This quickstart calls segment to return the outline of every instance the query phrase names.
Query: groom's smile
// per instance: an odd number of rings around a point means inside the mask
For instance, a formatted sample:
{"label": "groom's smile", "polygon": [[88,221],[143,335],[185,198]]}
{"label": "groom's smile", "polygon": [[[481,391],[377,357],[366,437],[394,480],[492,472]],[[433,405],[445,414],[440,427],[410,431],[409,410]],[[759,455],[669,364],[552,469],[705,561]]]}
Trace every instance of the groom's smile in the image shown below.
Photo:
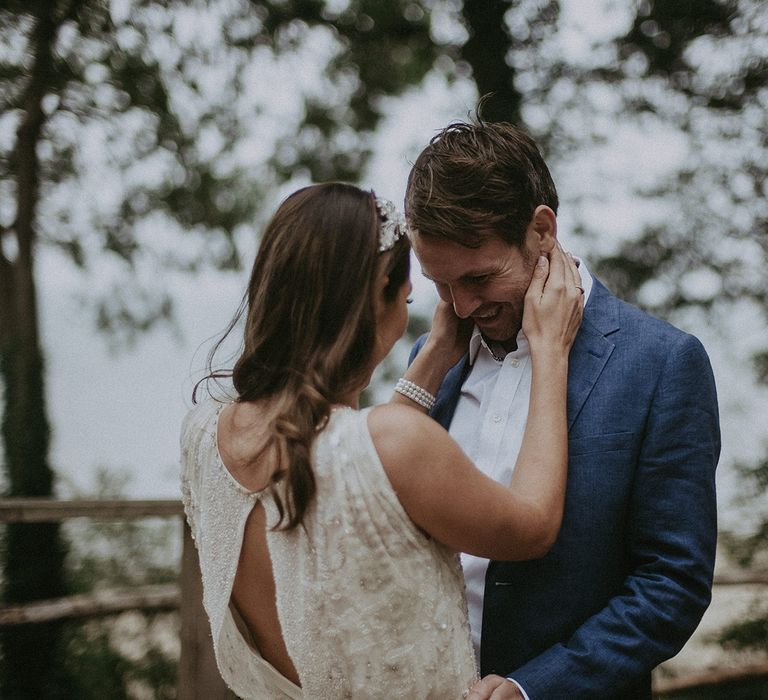
{"label": "groom's smile", "polygon": [[510,245],[496,235],[490,235],[476,248],[468,247],[447,239],[413,233],[412,238],[413,249],[422,266],[423,274],[434,283],[441,299],[452,304],[455,312],[461,318],[471,318],[487,339],[500,343],[510,350],[516,348],[516,338],[522,324],[524,299],[539,252],[537,239],[533,237],[521,247]]}

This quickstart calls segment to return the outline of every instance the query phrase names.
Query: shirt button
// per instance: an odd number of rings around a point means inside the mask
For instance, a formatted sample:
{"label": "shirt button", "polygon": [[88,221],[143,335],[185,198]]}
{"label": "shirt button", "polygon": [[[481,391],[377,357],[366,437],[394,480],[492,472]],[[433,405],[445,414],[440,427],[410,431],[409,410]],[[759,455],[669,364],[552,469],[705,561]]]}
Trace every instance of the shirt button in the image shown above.
{"label": "shirt button", "polygon": [[510,362],[511,365],[516,368],[520,365],[520,360],[516,359],[512,359]]}
{"label": "shirt button", "polygon": [[496,415],[493,415],[492,419],[494,423],[498,423],[500,422],[502,418],[501,417],[499,414],[494,414]]}

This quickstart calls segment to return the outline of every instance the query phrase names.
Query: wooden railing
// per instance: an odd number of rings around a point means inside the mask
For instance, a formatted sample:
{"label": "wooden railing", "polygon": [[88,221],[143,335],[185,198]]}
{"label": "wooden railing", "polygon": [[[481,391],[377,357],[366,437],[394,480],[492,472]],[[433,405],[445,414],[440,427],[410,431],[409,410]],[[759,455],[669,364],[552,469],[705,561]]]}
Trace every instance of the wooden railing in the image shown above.
{"label": "wooden railing", "polygon": [[709,687],[721,686],[730,683],[764,679],[768,681],[768,663],[753,664],[736,668],[719,669],[685,676],[677,678],[654,678],[653,688],[655,697],[660,698],[669,696],[675,693]]}
{"label": "wooden railing", "polygon": [[0,627],[76,618],[110,615],[133,609],[152,610],[179,610],[181,618],[181,652],[178,675],[178,700],[223,700],[235,697],[226,687],[216,668],[207,616],[202,607],[202,587],[197,554],[180,502],[176,500],[87,500],[61,501],[50,499],[0,499],[0,523],[25,523],[58,522],[74,518],[85,518],[102,521],[125,521],[152,517],[179,518],[182,524],[183,544],[178,585],[145,586],[126,591],[104,591],[0,608]]}
{"label": "wooden railing", "polygon": [[[176,500],[85,500],[61,501],[50,499],[0,499],[0,523],[24,523],[59,522],[74,518],[108,521],[130,520],[153,517],[177,517],[183,524],[183,544],[178,585],[144,586],[125,591],[102,591],[16,606],[0,607],[0,627],[68,619],[112,615],[129,610],[179,610],[181,617],[181,654],[179,666],[178,700],[231,700],[236,697],[227,689],[216,668],[207,616],[202,607],[202,587],[197,554],[180,502]],[[768,663],[737,669],[730,669],[673,679],[654,678],[654,696],[663,697],[683,690],[752,678],[768,678]],[[716,576],[715,585],[768,585],[768,575]]]}

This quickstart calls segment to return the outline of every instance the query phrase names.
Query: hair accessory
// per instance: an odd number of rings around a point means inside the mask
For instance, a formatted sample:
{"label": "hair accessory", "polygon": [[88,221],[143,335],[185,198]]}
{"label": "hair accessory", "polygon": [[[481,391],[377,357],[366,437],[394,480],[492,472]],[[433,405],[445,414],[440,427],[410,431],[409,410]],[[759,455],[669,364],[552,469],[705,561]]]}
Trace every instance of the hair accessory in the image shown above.
{"label": "hair accessory", "polygon": [[409,399],[423,407],[428,411],[432,410],[436,402],[436,397],[420,386],[401,377],[397,382],[394,390]]}
{"label": "hair accessory", "polygon": [[383,252],[391,249],[400,238],[407,235],[408,229],[404,215],[396,209],[395,205],[389,200],[382,198],[376,197],[375,200],[377,210],[379,214],[380,225],[379,242],[378,252]]}

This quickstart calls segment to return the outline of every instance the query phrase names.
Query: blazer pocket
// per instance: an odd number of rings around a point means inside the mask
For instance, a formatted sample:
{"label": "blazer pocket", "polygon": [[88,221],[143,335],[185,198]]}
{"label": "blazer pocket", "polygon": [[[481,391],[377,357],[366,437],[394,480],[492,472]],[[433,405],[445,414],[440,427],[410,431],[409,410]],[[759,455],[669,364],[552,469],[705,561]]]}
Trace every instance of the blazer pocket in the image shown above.
{"label": "blazer pocket", "polygon": [[569,457],[599,453],[628,451],[632,451],[636,440],[634,432],[630,431],[622,432],[573,437],[569,439],[568,443]]}

